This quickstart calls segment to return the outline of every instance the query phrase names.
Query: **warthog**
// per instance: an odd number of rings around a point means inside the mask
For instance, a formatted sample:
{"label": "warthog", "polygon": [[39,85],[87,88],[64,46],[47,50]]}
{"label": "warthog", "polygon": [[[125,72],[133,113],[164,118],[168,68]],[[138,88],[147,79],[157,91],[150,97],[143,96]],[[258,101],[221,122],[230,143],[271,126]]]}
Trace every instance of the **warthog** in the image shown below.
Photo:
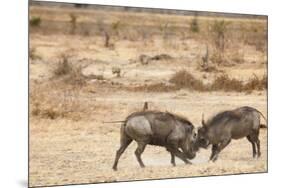
{"label": "warthog", "polygon": [[[229,111],[224,111],[216,115],[206,122],[206,124],[202,115],[202,124],[203,126],[198,129],[198,135],[197,139],[196,144],[199,147],[207,148],[209,144],[212,144],[212,152],[210,158],[211,161],[216,161],[220,152],[231,142],[231,139],[238,139],[246,137],[252,145],[253,157],[257,156],[258,158],[261,155],[260,148],[259,132],[260,126],[260,114],[266,120],[262,113],[256,109],[249,107],[245,106]],[[257,153],[256,150],[256,145],[257,147]]]}
{"label": "warthog", "polygon": [[[143,111],[141,112],[135,112],[128,116],[121,127],[121,132],[120,147],[117,151],[113,167],[114,170],[117,170],[117,166],[119,158],[131,142],[134,140],[137,142],[137,149],[135,150],[135,154],[138,162],[141,167],[145,166],[142,161],[141,156],[147,144],[151,145],[162,146],[166,148],[170,152],[171,156],[171,162],[175,167],[175,155],[182,160],[187,164],[190,163],[187,159],[192,159],[196,156],[196,152],[193,146],[196,140],[196,135],[194,127],[191,122],[184,118],[167,112],[151,111]],[[182,150],[180,152],[179,148]]]}

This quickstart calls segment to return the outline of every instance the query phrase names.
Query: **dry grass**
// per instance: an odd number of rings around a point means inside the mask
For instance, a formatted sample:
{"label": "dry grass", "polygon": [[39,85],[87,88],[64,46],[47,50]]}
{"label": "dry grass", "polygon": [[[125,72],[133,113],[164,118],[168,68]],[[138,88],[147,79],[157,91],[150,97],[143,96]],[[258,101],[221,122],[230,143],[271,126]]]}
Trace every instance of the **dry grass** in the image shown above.
{"label": "dry grass", "polygon": [[264,74],[262,78],[258,78],[254,73],[253,78],[252,76],[244,86],[244,90],[250,91],[255,90],[262,90],[267,89],[267,79],[268,81],[267,75]]}
{"label": "dry grass", "polygon": [[90,114],[98,110],[99,106],[95,105],[93,100],[89,100],[88,98],[84,98],[83,95],[84,91],[80,87],[67,85],[60,81],[50,81],[47,83],[32,83],[30,94],[30,107],[31,117],[34,117],[46,119],[54,119],[63,118],[72,120],[77,121],[83,118],[90,117]]}
{"label": "dry grass", "polygon": [[215,91],[222,90],[227,92],[229,91],[233,91],[240,92],[244,91],[244,86],[242,81],[233,78],[229,78],[229,76],[225,74],[224,74],[215,78],[215,79],[210,86],[209,85],[210,90]]}
{"label": "dry grass", "polygon": [[184,70],[182,70],[180,71],[175,73],[170,79],[170,83],[172,83],[179,88],[187,88],[193,90],[201,91],[205,91],[206,89],[206,87],[201,80],[197,79],[191,74],[188,72]]}
{"label": "dry grass", "polygon": [[41,18],[37,16],[32,16],[29,21],[30,26],[35,27],[39,27],[41,23]]}
{"label": "dry grass", "polygon": [[29,56],[31,60],[41,59],[41,58],[38,54],[36,50],[36,48],[30,48],[29,51]]}
{"label": "dry grass", "polygon": [[216,77],[212,83],[208,84],[204,84],[201,80],[197,79],[191,74],[184,70],[180,70],[182,71],[177,72],[171,77],[170,82],[174,84],[176,89],[183,88],[187,88],[191,90],[202,91],[223,91],[230,92],[228,91],[243,92],[247,92],[255,90],[260,90],[267,89],[267,76],[264,75],[261,79],[259,78],[255,75],[251,78],[245,83],[243,81],[235,79],[236,78],[231,78],[226,74],[225,73],[220,75]]}
{"label": "dry grass", "polygon": [[147,84],[139,86],[127,88],[129,91],[140,92],[167,92],[174,91],[180,89],[180,87],[174,85],[170,85],[163,83],[155,83],[153,84]]}
{"label": "dry grass", "polygon": [[146,84],[140,86],[132,87],[126,87],[127,90],[137,92],[169,92],[178,90],[183,89],[187,89],[196,91],[207,92],[214,91],[237,92],[251,92],[255,90],[263,90],[267,89],[267,76],[265,75],[261,78],[259,78],[255,75],[246,82],[234,78],[230,78],[227,74],[224,73],[217,76],[215,78],[212,82],[208,84],[204,84],[202,80],[196,78],[190,73],[184,70],[182,70],[177,72],[171,77],[169,81],[171,84],[162,83]]}
{"label": "dry grass", "polygon": [[61,59],[60,60],[55,66],[53,70],[53,74],[55,79],[61,78],[66,84],[77,85],[82,86],[86,84],[87,77],[83,75],[82,70],[82,66],[80,65],[76,65],[75,67],[74,63],[71,63],[68,55],[62,55]]}

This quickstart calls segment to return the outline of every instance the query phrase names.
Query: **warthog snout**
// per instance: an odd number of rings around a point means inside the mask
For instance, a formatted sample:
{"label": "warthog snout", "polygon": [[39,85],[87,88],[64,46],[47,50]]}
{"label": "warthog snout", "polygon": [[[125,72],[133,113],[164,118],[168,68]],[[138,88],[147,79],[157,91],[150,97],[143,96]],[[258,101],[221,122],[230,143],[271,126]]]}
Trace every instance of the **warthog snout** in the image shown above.
{"label": "warthog snout", "polygon": [[193,150],[191,151],[187,153],[186,152],[186,156],[188,159],[192,159],[196,157],[196,152]]}

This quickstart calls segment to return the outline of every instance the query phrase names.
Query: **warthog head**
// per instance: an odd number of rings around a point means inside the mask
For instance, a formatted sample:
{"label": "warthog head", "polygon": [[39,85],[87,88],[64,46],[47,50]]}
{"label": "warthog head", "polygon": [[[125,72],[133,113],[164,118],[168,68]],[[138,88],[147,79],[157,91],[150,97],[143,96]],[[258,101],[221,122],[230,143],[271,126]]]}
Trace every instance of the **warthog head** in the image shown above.
{"label": "warthog head", "polygon": [[198,130],[198,134],[196,144],[195,144],[198,149],[199,149],[199,147],[205,148],[206,149],[209,145],[210,143],[208,139],[207,132],[208,127],[207,126],[204,120],[204,115],[202,115],[202,128],[201,126]]}
{"label": "warthog head", "polygon": [[187,136],[186,142],[185,144],[187,147],[188,148],[186,152],[184,152],[186,156],[188,159],[192,159],[196,157],[196,153],[198,150],[197,146],[196,148],[197,135],[197,131],[194,129],[193,128],[189,136]]}

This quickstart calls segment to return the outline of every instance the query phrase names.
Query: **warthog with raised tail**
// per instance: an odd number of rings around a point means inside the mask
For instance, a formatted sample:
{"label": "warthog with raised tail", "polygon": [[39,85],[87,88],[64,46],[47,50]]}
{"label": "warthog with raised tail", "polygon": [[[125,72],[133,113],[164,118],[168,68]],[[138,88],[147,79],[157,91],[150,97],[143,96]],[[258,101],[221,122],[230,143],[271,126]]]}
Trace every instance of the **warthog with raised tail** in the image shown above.
{"label": "warthog with raised tail", "polygon": [[[141,154],[142,154],[147,144],[165,147],[169,151],[171,155],[171,162],[175,167],[175,156],[183,160],[186,164],[190,162],[186,159],[193,159],[196,155],[196,148],[193,147],[196,140],[196,135],[194,127],[190,121],[182,117],[172,114],[168,112],[150,111],[143,111],[141,112],[135,112],[128,116],[121,127],[121,132],[120,147],[117,151],[113,167],[114,170],[117,170],[117,166],[119,158],[131,142],[134,140],[137,142],[137,149],[135,150],[135,154],[138,162],[141,167],[145,166],[141,158]],[[179,148],[182,150],[181,152]]]}
{"label": "warthog with raised tail", "polygon": [[260,148],[259,131],[261,126],[260,121],[260,115],[266,120],[262,113],[256,109],[246,106],[229,111],[224,111],[219,113],[210,119],[206,123],[202,116],[202,124],[203,126],[198,129],[198,135],[196,143],[197,147],[201,147],[206,148],[212,143],[212,152],[210,158],[210,160],[214,161],[218,159],[218,155],[231,141],[231,139],[238,139],[242,138],[247,137],[248,141],[251,143],[253,152],[253,157],[257,156],[258,158],[261,155]]}

